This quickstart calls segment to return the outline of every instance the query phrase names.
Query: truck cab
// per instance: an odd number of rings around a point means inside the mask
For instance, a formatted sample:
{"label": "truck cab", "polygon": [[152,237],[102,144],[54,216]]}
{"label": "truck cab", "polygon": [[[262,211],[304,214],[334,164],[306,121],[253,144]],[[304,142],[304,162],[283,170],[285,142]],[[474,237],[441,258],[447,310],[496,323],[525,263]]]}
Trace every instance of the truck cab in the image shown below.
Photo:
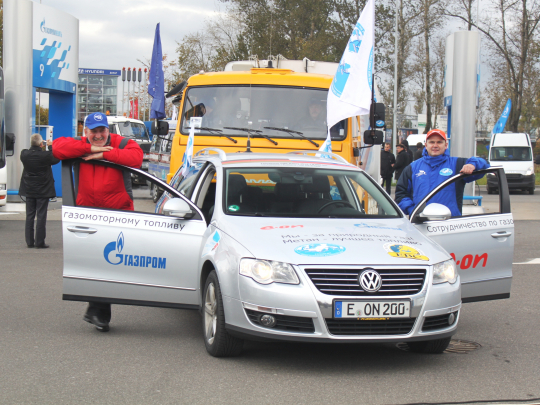
{"label": "truck cab", "polygon": [[[328,131],[326,118],[328,92],[339,64],[328,62],[316,62],[305,60],[245,61],[229,62],[223,72],[202,72],[190,77],[181,94],[178,122],[172,146],[170,171],[167,176],[168,183],[182,164],[191,125],[191,118],[202,117],[200,128],[195,130],[194,153],[208,147],[219,147],[227,153],[246,152],[249,138],[250,151],[258,153],[285,153],[301,150],[317,151],[325,141]],[[378,156],[378,150],[365,150],[366,158],[360,156],[360,131],[368,128],[359,117],[352,117],[339,122],[330,129],[332,141],[332,151],[355,165],[369,162],[369,155]]]}

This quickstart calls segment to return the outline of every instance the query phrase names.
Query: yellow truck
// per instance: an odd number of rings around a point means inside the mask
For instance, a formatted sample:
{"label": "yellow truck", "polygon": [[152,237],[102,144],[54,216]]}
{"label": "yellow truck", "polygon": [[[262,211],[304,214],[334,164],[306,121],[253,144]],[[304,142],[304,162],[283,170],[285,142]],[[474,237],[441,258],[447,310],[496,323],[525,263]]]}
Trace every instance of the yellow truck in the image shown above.
{"label": "yellow truck", "polygon": [[[283,153],[302,150],[318,150],[327,137],[326,110],[327,94],[338,64],[326,62],[313,62],[306,59],[302,61],[278,60],[274,67],[270,61],[242,61],[229,63],[223,72],[202,72],[190,77],[180,96],[178,123],[172,146],[170,172],[167,177],[168,182],[181,165],[188,140],[191,117],[203,117],[194,139],[194,153],[204,148],[213,147],[219,148],[228,153],[246,151],[249,137],[251,151],[262,153]],[[352,163],[360,164],[359,150],[361,134],[365,127],[358,116],[340,121],[331,128],[332,151]],[[363,167],[369,163],[368,152],[362,156]],[[370,151],[372,157],[379,155],[380,146]]]}

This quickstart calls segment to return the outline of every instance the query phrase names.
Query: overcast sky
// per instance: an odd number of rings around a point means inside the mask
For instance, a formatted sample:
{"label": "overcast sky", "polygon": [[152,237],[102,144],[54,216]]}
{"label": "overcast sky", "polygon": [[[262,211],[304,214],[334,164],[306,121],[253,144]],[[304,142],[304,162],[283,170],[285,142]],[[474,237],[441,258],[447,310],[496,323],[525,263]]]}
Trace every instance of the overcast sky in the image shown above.
{"label": "overcast sky", "polygon": [[224,10],[223,4],[218,0],[96,0],[33,0],[39,3],[64,11],[79,19],[80,36],[79,41],[79,67],[84,68],[119,69],[123,67],[143,67],[136,59],[151,58],[156,23],[160,23],[163,54],[175,57],[176,41],[181,41],[184,35],[202,29],[205,20],[213,17],[219,9]]}

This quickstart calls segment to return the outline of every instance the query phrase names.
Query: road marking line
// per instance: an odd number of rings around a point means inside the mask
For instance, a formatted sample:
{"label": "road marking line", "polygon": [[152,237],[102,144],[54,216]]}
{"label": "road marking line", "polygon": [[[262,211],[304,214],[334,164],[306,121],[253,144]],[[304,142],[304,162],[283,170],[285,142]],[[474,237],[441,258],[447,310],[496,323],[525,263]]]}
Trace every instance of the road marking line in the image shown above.
{"label": "road marking line", "polygon": [[540,264],[540,258],[534,258],[536,259],[532,259],[526,262],[514,263],[512,264]]}

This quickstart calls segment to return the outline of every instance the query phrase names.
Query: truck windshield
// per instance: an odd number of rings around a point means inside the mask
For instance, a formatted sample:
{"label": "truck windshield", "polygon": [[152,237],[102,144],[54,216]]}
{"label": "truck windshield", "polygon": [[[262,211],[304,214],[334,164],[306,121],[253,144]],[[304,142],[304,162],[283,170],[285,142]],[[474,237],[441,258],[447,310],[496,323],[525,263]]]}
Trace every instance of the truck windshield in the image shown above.
{"label": "truck windshield", "polygon": [[490,155],[491,155],[490,160],[493,161],[530,161],[532,160],[530,147],[492,147]]}
{"label": "truck windshield", "polygon": [[[272,138],[305,138],[324,140],[327,136],[327,129],[326,104],[328,89],[321,89],[300,87],[235,85],[237,86],[199,86],[188,89],[181,118],[181,130],[182,134],[189,134],[190,117],[202,117],[202,126],[206,130],[201,130],[199,134],[219,136],[221,134],[234,137],[247,136],[246,132],[224,128],[229,127],[244,128],[256,130]],[[343,140],[346,136],[346,121],[344,120],[331,127],[331,135],[333,140]],[[286,130],[298,131],[300,134],[291,133]],[[264,127],[273,127],[269,129]]]}
{"label": "truck windshield", "polygon": [[362,218],[366,217],[395,218],[400,216],[393,203],[368,175],[358,170],[344,170],[298,167],[292,165],[287,167],[265,168],[232,168],[226,170],[224,193],[224,212],[228,215],[278,217]]}
{"label": "truck windshield", "polygon": [[145,141],[149,141],[148,135],[146,131],[146,127],[142,124],[128,121],[124,122],[121,122],[117,124],[121,135],[125,137],[138,139]]}

